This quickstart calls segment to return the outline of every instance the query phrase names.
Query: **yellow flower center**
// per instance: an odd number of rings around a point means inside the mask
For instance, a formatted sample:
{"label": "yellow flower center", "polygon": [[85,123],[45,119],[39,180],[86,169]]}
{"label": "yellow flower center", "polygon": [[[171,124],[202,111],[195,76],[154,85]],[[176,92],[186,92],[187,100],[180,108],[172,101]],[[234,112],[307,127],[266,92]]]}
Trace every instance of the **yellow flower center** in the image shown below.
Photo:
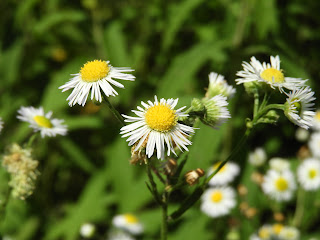
{"label": "yellow flower center", "polygon": [[39,116],[34,116],[33,119],[38,125],[39,126],[45,128],[52,128],[53,126],[49,119],[43,116],[41,116],[37,115]]}
{"label": "yellow flower center", "polygon": [[284,226],[281,224],[274,224],[272,228],[274,233],[278,235],[278,233],[279,235]]}
{"label": "yellow flower center", "polygon": [[177,116],[175,112],[175,110],[172,110],[169,105],[158,104],[148,109],[145,115],[145,120],[148,126],[152,129],[161,132],[167,132],[171,130],[177,123]]}
{"label": "yellow flower center", "polygon": [[222,200],[223,196],[222,192],[218,191],[216,191],[212,193],[211,198],[212,202],[218,203],[219,202]]}
{"label": "yellow flower center", "polygon": [[283,83],[284,81],[284,76],[281,70],[278,70],[273,68],[269,68],[265,70],[260,74],[260,75],[263,79],[269,82],[274,83]]}
{"label": "yellow flower center", "polygon": [[286,179],[282,177],[279,177],[276,181],[275,183],[276,189],[282,192],[283,191],[287,190],[288,188],[288,183]]}
{"label": "yellow flower center", "polygon": [[125,214],[124,216],[127,223],[131,223],[131,224],[139,222],[138,221],[138,220],[134,215],[130,214]]}
{"label": "yellow flower center", "polygon": [[[214,172],[219,166],[220,166],[221,162],[217,162],[217,164],[216,162],[212,168]],[[218,173],[223,172],[226,170],[226,167],[228,163],[226,163],[218,172]]]}
{"label": "yellow flower center", "polygon": [[320,121],[320,111],[316,111],[315,118]]}
{"label": "yellow flower center", "polygon": [[102,79],[107,76],[110,70],[110,69],[106,61],[98,60],[93,60],[95,61],[90,61],[88,62],[81,68],[80,73],[82,80],[88,82],[95,82]]}
{"label": "yellow flower center", "polygon": [[317,176],[317,171],[314,169],[310,169],[309,172],[309,178],[313,179],[314,178]]}
{"label": "yellow flower center", "polygon": [[293,103],[293,104],[295,107],[297,111],[299,116],[301,115],[301,109],[302,109],[300,101],[296,102]]}
{"label": "yellow flower center", "polygon": [[262,239],[268,239],[270,237],[270,233],[268,229],[264,228],[261,228],[258,233],[259,237]]}

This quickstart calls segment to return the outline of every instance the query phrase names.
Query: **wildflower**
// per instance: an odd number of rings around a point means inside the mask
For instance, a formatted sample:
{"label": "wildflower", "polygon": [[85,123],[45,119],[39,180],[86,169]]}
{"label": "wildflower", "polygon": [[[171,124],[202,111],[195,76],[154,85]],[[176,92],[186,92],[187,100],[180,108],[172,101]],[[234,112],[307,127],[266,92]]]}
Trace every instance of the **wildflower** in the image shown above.
{"label": "wildflower", "polygon": [[90,223],[85,223],[81,225],[80,231],[80,235],[85,238],[92,238],[94,236],[96,229],[94,225]]}
{"label": "wildflower", "polygon": [[277,171],[282,171],[289,170],[290,168],[290,164],[288,160],[283,158],[278,157],[273,157],[275,158],[271,158],[269,161],[270,168]]}
{"label": "wildflower", "polygon": [[297,87],[301,87],[305,85],[306,80],[301,80],[303,79],[297,78],[285,77],[280,67],[280,60],[279,56],[274,57],[270,55],[270,63],[260,62],[253,56],[251,60],[250,64],[244,61],[242,65],[244,70],[237,72],[237,76],[242,77],[237,79],[236,80],[237,84],[245,83],[250,82],[264,83],[268,85],[273,89],[278,88],[280,92],[283,92],[283,88],[287,89],[292,90]]}
{"label": "wildflower", "polygon": [[214,72],[211,72],[209,75],[209,84],[205,98],[211,98],[217,95],[221,95],[226,97],[228,98],[232,98],[234,95],[236,91],[236,89],[231,86],[227,84],[226,80],[225,80],[223,75],[220,75]]}
{"label": "wildflower", "polygon": [[38,161],[32,159],[31,153],[31,149],[25,149],[21,148],[18,144],[12,144],[9,149],[8,153],[4,156],[2,162],[2,166],[10,173],[11,177],[9,184],[12,188],[12,194],[15,198],[19,198],[23,200],[27,197],[31,195],[35,187],[35,183],[36,179],[39,174],[38,170],[37,172]]}
{"label": "wildflower", "polygon": [[203,103],[206,111],[203,118],[200,118],[202,122],[212,127],[216,128],[227,121],[231,116],[226,106],[228,105],[227,98],[227,97],[221,95],[217,95],[209,99],[203,99]]}
{"label": "wildflower", "polygon": [[306,88],[295,89],[291,92],[288,94],[286,94],[288,97],[285,104],[284,105],[285,108],[284,113],[289,120],[295,124],[302,128],[307,129],[313,125],[315,112],[313,112],[311,107],[315,104],[310,102],[316,99],[313,97],[314,93],[309,87],[304,87]]}
{"label": "wildflower", "polygon": [[34,129],[34,132],[40,131],[42,138],[46,137],[44,136],[54,137],[57,135],[66,135],[67,131],[67,126],[63,124],[64,120],[56,119],[57,118],[52,118],[52,113],[51,111],[46,114],[45,115],[44,111],[42,107],[38,108],[30,107],[21,107],[18,111],[19,115],[16,117],[19,119],[26,122],[30,123],[30,127]]}
{"label": "wildflower", "polygon": [[125,232],[121,231],[111,231],[108,235],[108,240],[134,240],[136,239],[132,237],[132,236]]}
{"label": "wildflower", "polygon": [[307,141],[307,138],[308,140],[310,133],[309,135],[309,131],[303,128],[299,127],[296,131],[295,133],[295,137],[298,141],[303,142]]}
{"label": "wildflower", "polygon": [[[236,163],[228,161],[220,170],[219,170],[209,182],[209,185],[213,186],[220,185],[225,185],[233,181],[235,177],[239,174],[240,170],[239,166]],[[212,174],[220,166],[221,162],[217,162],[209,169],[207,174],[208,176]]]}
{"label": "wildflower", "polygon": [[314,130],[319,131],[320,129],[320,109],[317,109],[314,116],[313,121],[313,126],[312,126]]}
{"label": "wildflower", "polygon": [[320,147],[319,149],[320,143],[320,132],[314,132],[316,133],[312,133],[309,140],[308,145],[313,156],[314,157],[315,157],[319,158],[320,156]]}
{"label": "wildflower", "polygon": [[262,184],[262,189],[264,192],[266,194],[276,201],[288,201],[293,197],[293,193],[296,188],[294,177],[291,171],[289,170],[279,172],[271,169],[267,171],[266,175],[264,177],[264,181]]}
{"label": "wildflower", "polygon": [[259,147],[252,151],[254,152],[249,153],[248,161],[254,166],[262,166],[265,162],[267,158],[266,153],[263,148]]}
{"label": "wildflower", "polygon": [[185,175],[185,179],[188,185],[192,186],[193,185],[197,183],[198,183],[200,176],[201,178],[204,174],[204,170],[200,168],[195,169],[197,170],[192,170],[187,172]]}
{"label": "wildflower", "polygon": [[91,101],[94,97],[97,102],[102,102],[101,89],[106,96],[114,96],[118,94],[111,85],[113,85],[120,88],[124,88],[124,85],[114,80],[115,79],[120,79],[125,80],[134,81],[135,77],[131,74],[127,74],[126,72],[131,72],[135,70],[125,67],[120,68],[111,66],[108,61],[94,60],[86,63],[81,69],[79,73],[73,74],[74,76],[70,81],[63,85],[59,87],[63,92],[73,88],[72,92],[66,100],[69,101],[69,105],[73,106],[78,103],[80,105],[84,106],[91,89]]}
{"label": "wildflower", "polygon": [[125,122],[130,122],[132,123],[121,128],[122,137],[129,137],[127,140],[130,146],[138,142],[138,143],[134,151],[137,151],[144,142],[147,141],[146,146],[146,154],[149,159],[153,154],[156,148],[158,159],[164,159],[165,153],[165,144],[167,147],[167,155],[169,156],[172,151],[175,155],[174,146],[177,146],[182,152],[182,148],[188,152],[188,148],[185,146],[193,144],[187,138],[190,134],[194,133],[194,129],[191,127],[178,122],[178,117],[188,115],[182,112],[185,107],[174,110],[174,107],[178,104],[178,99],[170,99],[166,100],[162,98],[159,102],[155,95],[155,102],[148,101],[148,104],[141,102],[144,108],[137,106],[138,110],[132,110],[138,117],[134,117],[123,115]]}
{"label": "wildflower", "polygon": [[235,207],[236,203],[235,195],[235,191],[232,188],[228,187],[220,187],[216,188],[210,188],[206,190],[203,194],[201,198],[202,200],[201,207],[200,207],[202,212],[211,217],[214,218],[226,215],[230,213],[231,209]]}
{"label": "wildflower", "polygon": [[308,158],[303,161],[299,166],[297,170],[298,181],[304,189],[308,191],[312,191],[316,190],[320,188],[320,160],[319,160],[315,158]]}
{"label": "wildflower", "polygon": [[299,240],[300,238],[300,233],[298,229],[294,227],[285,226],[281,231],[279,234],[279,238],[285,240]]}
{"label": "wildflower", "polygon": [[143,225],[142,225],[137,217],[132,214],[121,214],[123,215],[118,215],[113,218],[112,222],[114,226],[118,228],[126,231],[134,235],[138,235],[142,233],[144,229],[143,230]]}

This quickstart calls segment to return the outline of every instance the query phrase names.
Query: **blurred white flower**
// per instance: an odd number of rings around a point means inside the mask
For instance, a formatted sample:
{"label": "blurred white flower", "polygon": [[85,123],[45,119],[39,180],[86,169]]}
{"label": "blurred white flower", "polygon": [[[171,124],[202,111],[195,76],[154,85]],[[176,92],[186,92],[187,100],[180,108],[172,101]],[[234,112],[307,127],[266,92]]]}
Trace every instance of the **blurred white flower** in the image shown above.
{"label": "blurred white flower", "polygon": [[266,162],[267,158],[265,150],[261,147],[259,147],[254,150],[254,151],[249,153],[248,160],[251,164],[258,167],[259,166],[261,166]]}
{"label": "blurred white flower", "polygon": [[135,215],[131,214],[121,214],[123,215],[118,215],[113,218],[112,222],[114,226],[120,229],[127,231],[132,234],[134,235],[138,235],[142,233],[144,230],[142,223],[139,220]]}
{"label": "blurred white flower", "polygon": [[312,133],[309,140],[308,145],[313,157],[315,157],[320,158],[320,132],[314,132],[316,133]]}
{"label": "blurred white flower", "polygon": [[311,191],[318,190],[320,187],[320,160],[315,158],[308,158],[303,161],[299,166],[297,170],[298,181],[305,190]]}
{"label": "blurred white flower", "polygon": [[[231,183],[239,173],[240,171],[240,167],[235,163],[230,161],[226,163],[211,179],[208,184],[211,186],[224,185]],[[221,163],[222,162],[217,162],[208,170],[207,175],[208,176],[212,174],[213,172],[217,170]]]}
{"label": "blurred white flower", "polygon": [[277,171],[285,171],[290,169],[290,164],[288,160],[283,158],[275,157],[273,159],[272,157],[269,161],[270,168]]}
{"label": "blurred white flower", "polygon": [[295,135],[296,139],[301,142],[303,142],[307,141],[310,135],[309,131],[303,128],[300,127],[296,130]]}
{"label": "blurred white flower", "polygon": [[96,228],[95,227],[92,223],[85,223],[81,225],[80,230],[80,235],[85,238],[92,238],[94,236]]}

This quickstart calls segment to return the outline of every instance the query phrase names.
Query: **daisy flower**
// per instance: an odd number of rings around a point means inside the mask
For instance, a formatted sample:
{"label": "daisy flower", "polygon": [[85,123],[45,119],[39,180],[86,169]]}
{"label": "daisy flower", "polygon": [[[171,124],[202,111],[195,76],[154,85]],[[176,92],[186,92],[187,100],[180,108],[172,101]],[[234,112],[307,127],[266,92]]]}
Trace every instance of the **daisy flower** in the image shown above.
{"label": "daisy flower", "polygon": [[226,80],[225,80],[223,75],[220,75],[214,72],[211,72],[209,75],[209,84],[206,95],[207,98],[211,98],[215,96],[220,94],[228,98],[232,98],[234,95],[236,91],[236,89],[231,86],[227,84]]}
{"label": "daisy flower", "polygon": [[313,125],[315,113],[311,107],[315,104],[310,102],[316,99],[313,97],[314,93],[311,89],[310,87],[304,87],[306,88],[295,89],[291,92],[289,94],[285,93],[288,97],[286,103],[284,104],[285,108],[284,113],[289,120],[302,128],[307,129]]}
{"label": "daisy flower", "polygon": [[264,149],[260,147],[259,147],[254,150],[254,151],[249,153],[248,160],[253,166],[261,166],[265,163],[267,158],[266,153]]}
{"label": "daisy flower", "polygon": [[249,82],[260,82],[268,84],[272,89],[278,88],[282,93],[284,88],[291,90],[297,87],[302,87],[307,80],[303,80],[298,78],[285,77],[280,67],[280,60],[279,56],[274,57],[270,55],[270,63],[260,62],[253,56],[250,63],[245,62],[244,61],[242,65],[244,70],[237,72],[237,76],[242,77],[235,80],[239,84]]}
{"label": "daisy flower", "polygon": [[[240,168],[239,167],[236,163],[228,161],[213,177],[213,178],[210,179],[209,184],[209,185],[213,186],[220,185],[225,185],[231,183],[239,173],[240,172]],[[219,166],[221,163],[222,162],[217,162],[209,169],[207,174],[208,176],[212,174]]]}
{"label": "daisy flower", "polygon": [[231,209],[235,207],[236,203],[236,196],[235,192],[232,188],[228,187],[219,187],[215,188],[210,188],[206,190],[203,194],[201,198],[202,202],[200,207],[202,212],[203,212],[207,215],[213,218],[224,216],[230,213]]}
{"label": "daisy flower", "polygon": [[308,145],[309,148],[311,152],[314,157],[318,157],[319,159],[320,155],[320,132],[314,132],[316,133],[312,133],[309,140]]}
{"label": "daisy flower", "polygon": [[121,137],[129,137],[127,140],[130,146],[138,142],[134,151],[136,151],[144,144],[146,147],[146,153],[149,159],[153,154],[156,148],[158,159],[164,159],[165,153],[165,144],[167,147],[167,155],[169,156],[171,150],[175,155],[174,146],[177,146],[182,152],[182,148],[188,152],[187,145],[193,144],[187,138],[190,134],[194,133],[194,129],[191,127],[178,122],[179,117],[187,116],[189,115],[181,111],[186,107],[184,107],[174,110],[174,107],[178,104],[178,99],[170,99],[166,100],[162,98],[159,102],[155,95],[155,102],[148,101],[148,103],[140,102],[144,108],[137,106],[138,111],[132,110],[138,117],[133,117],[125,115],[121,115],[125,118],[125,122],[130,122],[132,123],[121,128],[120,132],[123,136]]}
{"label": "daisy flower", "polygon": [[81,225],[80,230],[80,235],[85,238],[90,238],[94,236],[96,229],[96,227],[91,223],[85,223]]}
{"label": "daisy flower", "polygon": [[314,130],[319,131],[320,129],[320,109],[317,109],[314,116],[313,121],[313,126],[312,126]]}
{"label": "daisy flower", "polygon": [[66,135],[67,131],[67,126],[63,124],[64,120],[56,119],[57,118],[52,118],[52,113],[51,111],[45,114],[43,108],[41,107],[37,108],[31,107],[21,107],[18,111],[19,116],[18,114],[17,118],[30,124],[30,127],[34,129],[34,132],[40,131],[42,138],[46,137],[44,136],[54,137],[57,135]]}
{"label": "daisy flower", "polygon": [[297,170],[298,181],[305,190],[310,191],[316,190],[320,188],[320,160],[313,158],[308,158],[303,161],[299,166]]}
{"label": "daisy flower", "polygon": [[293,197],[293,193],[296,188],[294,177],[291,171],[289,170],[278,172],[280,171],[272,170],[272,169],[267,171],[266,175],[264,176],[264,180],[262,184],[262,191],[273,199],[280,202],[281,201],[289,201]]}
{"label": "daisy flower", "polygon": [[273,157],[275,158],[271,158],[269,161],[270,168],[274,170],[282,172],[281,171],[291,170],[290,169],[290,164],[288,160],[283,158],[277,157]]}
{"label": "daisy flower", "polygon": [[227,99],[228,98],[222,95],[217,95],[209,99],[203,99],[202,101],[204,105],[206,110],[206,114],[205,115],[201,120],[203,122],[208,125],[212,127],[217,128],[228,120],[228,118],[232,118],[226,106],[228,105]]}
{"label": "daisy flower", "polygon": [[300,233],[298,229],[294,227],[285,226],[281,231],[279,234],[279,238],[285,240],[300,240]]}
{"label": "daisy flower", "polygon": [[144,229],[138,218],[132,214],[121,214],[123,215],[118,215],[113,218],[112,222],[114,226],[118,228],[126,231],[134,235],[138,235],[142,233]]}
{"label": "daisy flower", "polygon": [[3,123],[1,116],[0,119],[0,131],[1,133],[3,127],[4,121]]}
{"label": "daisy flower", "polygon": [[102,102],[101,89],[106,96],[114,96],[118,94],[111,85],[113,85],[120,88],[124,88],[124,85],[114,80],[115,79],[134,81],[135,77],[131,74],[125,73],[135,71],[127,67],[121,67],[121,68],[110,66],[109,61],[96,60],[87,62],[81,69],[80,72],[76,74],[72,74],[74,77],[70,79],[70,81],[63,85],[59,87],[63,92],[73,88],[73,90],[67,99],[71,107],[78,103],[80,105],[84,106],[91,89],[91,101],[94,97],[97,102]]}

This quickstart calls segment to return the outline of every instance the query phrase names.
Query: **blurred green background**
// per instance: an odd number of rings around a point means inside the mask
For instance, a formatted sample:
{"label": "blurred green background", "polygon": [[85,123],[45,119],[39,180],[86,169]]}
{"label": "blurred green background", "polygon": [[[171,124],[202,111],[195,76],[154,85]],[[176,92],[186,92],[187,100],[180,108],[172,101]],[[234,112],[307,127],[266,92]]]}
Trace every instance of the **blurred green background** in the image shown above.
{"label": "blurred green background", "polygon": [[[59,239],[79,239],[79,229],[81,224],[88,221],[97,224],[99,233],[103,236],[110,229],[112,217],[117,213],[134,212],[145,225],[147,239],[158,239],[160,218],[160,213],[145,185],[146,177],[143,166],[133,166],[129,165],[130,149],[119,134],[119,125],[105,106],[98,107],[88,102],[85,107],[77,106],[70,108],[65,100],[71,91],[61,93],[58,87],[62,85],[88,61],[96,59],[109,60],[114,67],[130,67],[135,69],[136,82],[124,82],[125,89],[117,89],[119,96],[109,98],[119,111],[127,114],[143,100],[153,99],[154,95],[166,98],[179,98],[179,106],[189,105],[192,98],[203,96],[208,85],[208,75],[212,70],[225,76],[229,84],[237,88],[237,94],[230,102],[229,109],[233,118],[217,131],[201,125],[190,148],[190,156],[185,171],[200,167],[206,169],[215,160],[221,160],[228,154],[244,130],[244,118],[250,116],[252,100],[246,96],[243,86],[235,86],[235,73],[240,70],[242,61],[248,61],[252,55],[261,61],[269,61],[269,55],[280,55],[281,66],[286,76],[306,78],[318,97],[320,89],[319,80],[320,50],[320,2],[312,0],[210,0],[174,0],[170,1],[152,0],[120,0],[114,1],[90,0],[74,1],[46,0],[0,0],[0,115],[5,123],[0,143],[2,153],[8,144],[15,142],[22,144],[28,140],[32,133],[27,124],[19,122],[16,118],[17,110],[22,106],[43,106],[46,112],[52,109],[54,117],[65,119],[69,132],[67,137],[47,138],[35,142],[33,154],[40,162],[40,174],[34,194],[27,201],[10,200],[4,221],[0,229],[1,233],[21,240],[36,239],[54,240]],[[253,219],[243,219],[236,210],[234,216],[237,224],[232,223],[226,228],[226,219],[212,220],[201,213],[196,205],[181,220],[170,226],[170,239],[222,239],[234,227],[241,235],[241,239],[245,239],[261,225],[268,215],[259,215]],[[242,182],[249,178],[245,173],[246,152],[257,146],[265,146],[269,156],[294,156],[299,144],[292,139],[296,127],[283,117],[277,126],[270,126],[266,129],[259,129],[249,141],[248,146],[240,152],[238,161],[242,166]],[[1,191],[6,193],[8,175],[1,169]],[[182,196],[173,196],[173,206],[177,206]],[[258,200],[252,195],[251,203]],[[313,225],[304,228],[312,229]]]}

